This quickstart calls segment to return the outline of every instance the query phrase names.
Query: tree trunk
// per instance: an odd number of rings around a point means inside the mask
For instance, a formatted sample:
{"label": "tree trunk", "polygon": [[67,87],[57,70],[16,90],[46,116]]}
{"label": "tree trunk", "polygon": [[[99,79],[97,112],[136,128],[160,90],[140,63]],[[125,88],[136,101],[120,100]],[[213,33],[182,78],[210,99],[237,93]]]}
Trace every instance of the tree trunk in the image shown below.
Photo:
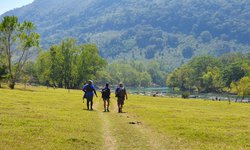
{"label": "tree trunk", "polygon": [[236,103],[238,99],[238,95],[235,100]]}
{"label": "tree trunk", "polygon": [[56,85],[54,81],[53,84],[53,88],[56,89]]}
{"label": "tree trunk", "polygon": [[246,96],[242,96],[241,102],[243,102],[243,101],[245,97]]}
{"label": "tree trunk", "polygon": [[59,88],[63,88],[63,84],[62,81],[59,81],[58,86]]}
{"label": "tree trunk", "polygon": [[14,89],[15,85],[15,82],[13,81],[12,80],[9,84],[9,88],[12,89]]}
{"label": "tree trunk", "polygon": [[229,96],[228,94],[228,99],[230,105],[231,103],[231,101]]}

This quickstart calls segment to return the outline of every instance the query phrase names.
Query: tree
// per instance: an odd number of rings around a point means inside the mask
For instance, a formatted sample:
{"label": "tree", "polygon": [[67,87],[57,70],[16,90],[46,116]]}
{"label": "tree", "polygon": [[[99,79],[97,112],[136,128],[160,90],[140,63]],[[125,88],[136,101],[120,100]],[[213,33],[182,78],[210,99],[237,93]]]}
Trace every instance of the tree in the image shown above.
{"label": "tree", "polygon": [[128,62],[120,60],[119,61],[117,60],[110,64],[109,65],[106,70],[110,75],[112,78],[111,77],[111,82],[116,84],[117,83],[121,81],[125,83],[127,86],[131,86],[135,87],[140,86],[147,87],[151,85],[152,81],[150,74],[147,72],[145,66],[140,66],[140,64],[143,65],[139,62],[133,61],[132,62]]}
{"label": "tree", "polygon": [[0,65],[0,89],[1,87],[1,79],[2,81],[5,77],[7,73],[6,68],[6,66],[1,65],[1,62]]}
{"label": "tree", "polygon": [[168,77],[167,80],[167,85],[174,88],[177,87],[182,91],[186,91],[187,90],[191,91],[193,87],[192,81],[193,81],[192,75],[193,71],[189,66],[185,65],[184,65],[180,68],[175,69]]}
{"label": "tree", "polygon": [[72,78],[73,61],[73,59],[76,49],[76,41],[77,40],[68,38],[63,40],[60,46],[60,49],[62,61],[63,78],[65,87],[66,89],[70,89]]}
{"label": "tree", "polygon": [[174,90],[175,87],[179,87],[180,79],[179,81],[178,74],[178,70],[181,68],[177,68],[169,75],[168,75],[166,83],[170,88],[171,86]]}
{"label": "tree", "polygon": [[202,42],[206,43],[211,41],[212,40],[212,36],[210,32],[208,31],[203,31],[202,33],[201,31],[200,38],[202,41]]}
{"label": "tree", "polygon": [[76,59],[76,67],[78,78],[77,76],[78,82],[77,80],[78,86],[83,83],[90,79],[95,79],[98,71],[105,67],[107,64],[106,60],[101,57],[100,58],[99,52],[95,44],[85,44],[84,45],[80,45],[78,48],[78,56]]}
{"label": "tree", "polygon": [[209,67],[206,73],[205,71],[204,74],[202,76],[203,87],[203,91],[208,92],[221,92],[224,86],[224,81],[223,83],[221,72],[219,68],[217,67],[212,67],[214,68]]}
{"label": "tree", "polygon": [[106,60],[100,57],[99,52],[95,44],[85,44],[78,46],[75,39],[68,38],[63,40],[60,44],[51,46],[49,50],[45,52],[40,53],[36,61],[36,69],[38,74],[38,78],[40,83],[48,85],[49,82],[61,88],[63,87],[67,89],[78,88],[84,83],[88,80],[91,79],[95,80],[98,75],[97,72],[103,69],[107,64]]}
{"label": "tree", "polygon": [[250,77],[244,77],[237,82],[232,82],[231,85],[232,90],[238,94],[240,97],[241,95],[243,100],[245,96],[249,96],[250,94]]}
{"label": "tree", "polygon": [[7,71],[6,72],[6,67],[3,62],[2,48],[1,47],[2,46],[0,42],[0,87],[1,89],[1,80],[2,80],[6,77]]}
{"label": "tree", "polygon": [[38,79],[37,74],[35,67],[35,63],[32,61],[28,61],[24,66],[20,77],[19,80],[23,80],[22,81],[25,85],[26,88],[26,84],[27,82],[34,83],[38,83]]}
{"label": "tree", "polygon": [[152,79],[150,75],[148,75],[150,74],[146,72],[142,72],[141,74],[140,72],[140,86],[145,87],[149,87],[151,85],[152,81]]}
{"label": "tree", "polygon": [[229,64],[226,66],[225,67],[223,70],[223,77],[222,77],[227,87],[230,87],[231,83],[237,81],[238,81],[247,74],[246,73],[246,72],[242,66],[242,63],[241,62],[237,62],[235,63]]}
{"label": "tree", "polygon": [[100,85],[104,85],[106,83],[115,83],[112,78],[110,74],[105,70],[103,69],[104,70],[97,71],[97,78],[96,83],[98,83]]}
{"label": "tree", "polygon": [[207,92],[221,92],[224,86],[224,83],[222,79],[222,73],[220,65],[218,59],[210,56],[200,56],[192,59],[189,63],[184,65],[180,68],[176,69],[168,76],[167,80],[167,84],[172,87],[176,87],[180,88],[181,91],[185,91],[187,90],[192,91],[195,89],[197,89],[199,93],[200,91]]}
{"label": "tree", "polygon": [[48,52],[49,52],[48,63],[49,68],[48,75],[49,75],[49,79],[54,87],[57,85],[58,85],[58,87],[62,88],[63,76],[63,57],[61,51],[60,46],[56,45],[52,45],[54,46],[51,46]]}
{"label": "tree", "polygon": [[162,71],[161,72],[160,66],[157,62],[153,61],[149,62],[149,63],[147,67],[147,71],[150,75],[152,79],[152,82],[156,84],[161,86],[165,86],[166,84],[166,73]]}
{"label": "tree", "polygon": [[[186,65],[188,65],[190,69],[191,67],[193,71],[192,74],[192,82],[191,84],[195,86],[198,90],[198,92],[205,90],[206,90],[205,86],[207,77],[209,76],[202,76],[207,73],[210,68],[212,68],[216,67],[220,68],[220,64],[217,58],[210,56],[200,56],[194,58]],[[205,80],[203,80],[204,78]]]}
{"label": "tree", "polygon": [[38,80],[40,84],[49,84],[48,82],[50,78],[50,53],[48,52],[41,52],[37,58],[36,61],[35,65],[35,69],[37,74]]}
{"label": "tree", "polygon": [[39,41],[40,35],[37,33],[33,32],[35,28],[34,24],[33,23],[28,21],[24,21],[23,23],[19,23],[17,17],[15,16],[5,16],[0,24],[0,38],[1,42],[3,45],[3,54],[6,60],[5,64],[6,63],[8,75],[9,88],[14,89],[17,78],[20,74],[22,70],[23,67],[27,61],[32,55],[34,51],[34,47],[38,47],[39,45]]}

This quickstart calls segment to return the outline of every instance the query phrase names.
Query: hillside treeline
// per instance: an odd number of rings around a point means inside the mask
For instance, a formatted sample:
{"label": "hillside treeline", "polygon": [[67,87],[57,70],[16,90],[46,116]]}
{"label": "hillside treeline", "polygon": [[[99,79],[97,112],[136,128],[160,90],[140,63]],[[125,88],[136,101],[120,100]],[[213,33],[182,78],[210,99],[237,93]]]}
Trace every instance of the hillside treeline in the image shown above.
{"label": "hillside treeline", "polygon": [[235,53],[230,53],[217,58],[212,56],[202,56],[196,57],[192,59],[186,64],[185,64],[179,68],[177,68],[168,76],[167,81],[167,85],[172,87],[177,88],[182,91],[186,91],[211,92],[229,92],[233,91],[239,94],[244,95],[250,95],[250,53],[245,54]]}
{"label": "hillside treeline", "polygon": [[[154,85],[165,86],[166,73],[158,61],[151,61],[147,62],[143,61],[133,61],[122,59],[113,62],[108,65],[106,60],[100,56],[98,48],[95,44],[77,44],[76,39],[70,38],[63,39],[59,44],[55,44],[46,50],[42,50],[39,46],[40,35],[35,32],[35,25],[29,21],[20,22],[16,16],[6,16],[0,24],[0,81],[7,81],[10,88],[14,89],[16,82],[31,83],[68,89],[81,87],[87,80],[91,79],[95,81],[95,83],[100,85],[108,82],[112,84],[116,84],[121,81],[130,86],[137,87],[139,86],[146,87]],[[38,56],[32,60],[38,51],[39,52]]]}
{"label": "hillside treeline", "polygon": [[141,61],[118,60],[117,60],[109,64],[105,69],[100,72],[99,73],[99,78],[96,82],[101,83],[109,82],[113,84],[116,84],[121,81],[125,83],[127,86],[136,87],[148,87],[156,85],[159,86],[166,86],[165,82],[167,74],[167,73],[162,70],[160,65],[158,62],[154,61],[145,62]]}
{"label": "hillside treeline", "polygon": [[109,83],[116,86],[119,82],[124,82],[125,86],[136,87],[149,87],[154,85],[161,86],[166,86],[166,82],[167,73],[162,70],[160,64],[155,61],[151,61],[146,63],[142,61],[138,61],[118,60],[108,64],[106,60],[100,57],[99,53],[95,45],[91,44],[86,44],[77,46],[74,39],[65,39],[58,45],[54,45],[49,48],[46,52],[41,52],[34,63],[31,61],[24,66],[23,74],[22,76],[26,77],[26,81],[20,78],[19,82],[28,82],[40,84],[48,86],[52,86],[68,88],[79,88],[90,79],[94,80],[94,84],[99,85],[104,85],[105,83]]}
{"label": "hillside treeline", "polygon": [[[100,56],[100,52],[95,44],[78,44],[75,38],[67,38],[62,40],[59,44],[55,44],[51,46],[46,50],[41,50],[39,46],[40,35],[35,32],[35,27],[33,23],[29,21],[19,22],[17,17],[13,16],[6,16],[0,24],[0,81],[4,80],[8,82],[10,88],[14,88],[16,82],[33,83],[50,86],[54,86],[68,89],[81,87],[87,80],[91,79],[95,81],[95,84],[102,85],[108,82],[114,85],[121,81],[127,86],[137,87],[160,86],[169,86],[182,91],[215,92],[235,92],[244,95],[249,94],[250,58],[250,53],[232,53],[222,54],[218,57],[207,55],[197,56],[186,62],[181,62],[182,67],[174,69],[170,72],[173,67],[173,63],[165,63],[170,61],[159,56],[158,59],[154,59],[146,61],[143,59],[130,59],[125,52],[119,59],[113,60],[109,60],[109,65],[106,60]],[[188,55],[191,53],[191,48],[186,48],[183,54]],[[33,60],[35,53],[40,49],[39,55]],[[139,55],[140,51],[135,51],[134,56]],[[192,38],[189,38],[188,42],[192,43]],[[177,58],[178,53],[174,52]],[[203,35],[209,35],[207,32]]]}
{"label": "hillside treeline", "polygon": [[237,52],[244,53],[249,52],[250,32],[249,28],[250,24],[249,18],[250,16],[250,1],[246,0],[206,0],[202,1],[194,0],[122,0],[119,1],[115,0],[104,1],[92,0],[85,1],[73,0],[55,0],[51,1],[45,0],[36,0],[30,5],[8,12],[0,17],[1,18],[7,15],[17,15],[22,20],[29,20],[35,23],[38,27],[37,31],[42,35],[41,47],[48,49],[51,45],[60,43],[64,37],[73,37],[81,43],[96,43],[102,57],[110,60],[114,60],[125,55],[126,59],[141,60],[147,61],[163,59],[166,67],[164,70],[172,71],[174,68],[179,67],[193,57],[203,55],[210,55],[218,57],[224,54],[232,52]]}
{"label": "hillside treeline", "polygon": [[60,44],[51,46],[48,50],[39,52],[40,53],[35,61],[29,61],[23,68],[22,74],[19,76],[18,81],[21,82],[27,82],[39,84],[49,86],[53,86],[70,89],[71,88],[79,88],[90,79],[94,80],[94,84],[103,85],[107,82],[114,85],[122,81],[128,86],[135,87],[148,87],[154,85],[163,86],[167,85],[165,84],[167,73],[163,71],[160,65],[157,61],[151,61],[147,62],[141,61],[133,61],[120,59],[108,64],[106,60],[99,55],[99,52],[95,44],[87,44],[77,45],[76,40],[71,38],[63,39]]}

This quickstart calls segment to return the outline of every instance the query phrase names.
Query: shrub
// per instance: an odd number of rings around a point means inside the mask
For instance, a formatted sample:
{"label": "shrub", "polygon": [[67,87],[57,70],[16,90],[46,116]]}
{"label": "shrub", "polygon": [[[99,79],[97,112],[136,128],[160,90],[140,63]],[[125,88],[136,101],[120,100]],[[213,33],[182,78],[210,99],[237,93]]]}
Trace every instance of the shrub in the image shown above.
{"label": "shrub", "polygon": [[182,94],[182,98],[186,99],[187,98],[191,95],[190,94],[189,92],[183,92]]}

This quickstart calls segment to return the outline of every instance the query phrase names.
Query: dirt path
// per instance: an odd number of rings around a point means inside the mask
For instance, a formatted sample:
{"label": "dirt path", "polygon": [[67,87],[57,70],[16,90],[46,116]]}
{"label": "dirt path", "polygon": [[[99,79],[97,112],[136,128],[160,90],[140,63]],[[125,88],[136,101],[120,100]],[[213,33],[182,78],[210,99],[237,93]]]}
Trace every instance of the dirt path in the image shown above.
{"label": "dirt path", "polygon": [[118,149],[116,147],[116,141],[114,137],[112,136],[110,126],[110,121],[106,115],[103,113],[105,112],[99,111],[103,109],[102,107],[103,105],[102,100],[99,100],[96,105],[97,105],[98,111],[100,113],[98,113],[101,119],[102,119],[103,125],[103,131],[104,145],[105,143],[104,148],[106,150],[114,150]]}
{"label": "dirt path", "polygon": [[157,133],[145,125],[144,126],[143,121],[138,121],[132,114],[128,113],[117,113],[117,109],[116,102],[117,101],[113,100],[111,102],[110,112],[102,112],[103,108],[103,104],[102,100],[99,100],[96,104],[96,105],[98,109],[98,113],[103,123],[103,135],[105,144],[104,149],[112,150],[119,149],[166,149],[166,139],[158,133]]}

